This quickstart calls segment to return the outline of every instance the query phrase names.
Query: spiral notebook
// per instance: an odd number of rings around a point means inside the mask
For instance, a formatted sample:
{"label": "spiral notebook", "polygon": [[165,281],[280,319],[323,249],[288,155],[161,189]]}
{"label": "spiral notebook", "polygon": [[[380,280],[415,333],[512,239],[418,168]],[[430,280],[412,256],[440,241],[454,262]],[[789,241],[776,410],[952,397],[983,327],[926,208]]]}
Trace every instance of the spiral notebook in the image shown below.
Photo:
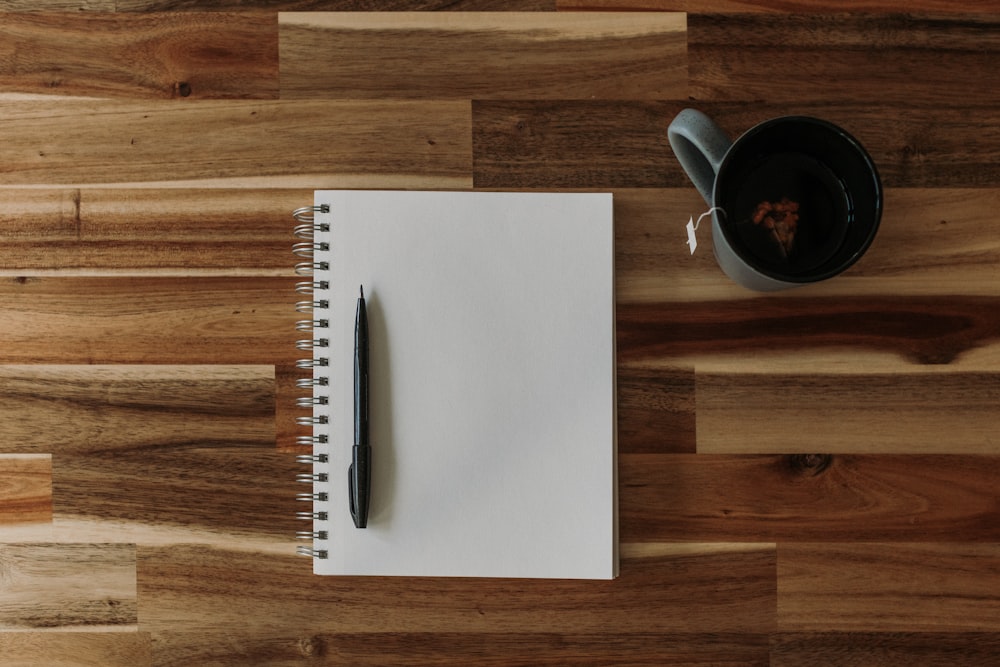
{"label": "spiral notebook", "polygon": [[[313,354],[299,363],[312,374],[300,380],[302,423],[313,430],[299,439],[314,451],[299,458],[312,467],[299,478],[313,487],[299,497],[312,505],[299,516],[313,525],[299,536],[312,543],[298,551],[313,558],[315,574],[610,579],[618,574],[617,536],[614,245],[611,194],[357,191],[316,191],[314,205],[297,211],[301,281],[299,310],[312,312],[298,327],[312,333],[298,344]],[[356,304],[361,284],[367,302],[370,364],[371,502],[367,528],[356,529],[349,511],[348,472],[354,435],[353,353]]]}

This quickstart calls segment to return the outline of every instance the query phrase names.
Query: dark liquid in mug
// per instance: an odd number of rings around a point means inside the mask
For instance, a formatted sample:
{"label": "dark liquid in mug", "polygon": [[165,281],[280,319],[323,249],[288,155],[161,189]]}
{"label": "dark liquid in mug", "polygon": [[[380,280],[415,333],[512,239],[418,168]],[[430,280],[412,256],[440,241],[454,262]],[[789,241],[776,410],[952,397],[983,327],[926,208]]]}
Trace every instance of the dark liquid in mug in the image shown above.
{"label": "dark liquid in mug", "polygon": [[785,275],[803,274],[815,270],[833,257],[843,243],[853,218],[850,197],[844,185],[830,169],[811,156],[799,153],[787,152],[766,156],[750,167],[740,179],[741,184],[731,205],[725,211],[725,221],[740,247],[739,251],[754,265]]}

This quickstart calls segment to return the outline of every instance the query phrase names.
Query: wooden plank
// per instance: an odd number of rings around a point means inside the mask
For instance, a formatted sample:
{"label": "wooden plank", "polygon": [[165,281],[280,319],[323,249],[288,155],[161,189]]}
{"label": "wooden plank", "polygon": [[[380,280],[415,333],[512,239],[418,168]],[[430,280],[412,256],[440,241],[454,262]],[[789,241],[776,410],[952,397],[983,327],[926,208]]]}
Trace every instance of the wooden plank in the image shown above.
{"label": "wooden plank", "polygon": [[738,355],[752,355],[786,357],[790,354],[832,354],[851,364],[850,353],[864,356],[877,354],[919,364],[950,364],[975,355],[995,357],[995,347],[1000,337],[1000,304],[996,297],[953,296],[915,297],[872,296],[823,298],[801,293],[726,301],[691,303],[682,308],[670,308],[660,304],[620,304],[617,310],[618,362],[631,364],[684,363],[699,358]]}
{"label": "wooden plank", "polygon": [[1000,457],[963,455],[839,455],[804,453],[795,455],[625,454],[619,457],[620,529],[621,540],[737,541],[741,540],[839,542],[880,540],[900,542],[938,541],[945,542],[1000,540],[1000,510],[995,501],[995,491],[1000,480]]}
{"label": "wooden plank", "polygon": [[262,13],[233,14],[217,12],[127,14],[94,12],[78,12],[73,21],[67,21],[65,14],[53,12],[5,13],[0,30],[0,92],[42,93],[72,96],[213,99],[249,98],[274,100],[278,95],[278,33],[275,18]]}
{"label": "wooden plank", "polygon": [[943,366],[916,367],[901,362],[871,369],[868,364],[828,370],[819,364],[812,364],[796,355],[804,370],[787,370],[776,364],[763,370],[742,370],[739,360],[726,363],[729,368],[696,373],[697,452],[709,453],[797,453],[807,447],[815,451],[834,453],[879,453],[1000,454],[1000,415],[996,409],[1000,401],[1000,371],[962,371]]}
{"label": "wooden plank", "polygon": [[46,665],[54,667],[83,667],[93,665],[108,667],[139,667],[152,665],[152,645],[150,633],[138,632],[126,632],[23,631],[0,633],[0,654],[9,665]]}
{"label": "wooden plank", "polygon": [[[120,12],[179,11],[218,11],[229,10],[275,12],[286,11],[372,11],[373,7],[369,0],[274,0],[117,0],[114,7]],[[418,11],[438,11],[461,12],[486,11],[555,11],[555,0],[380,0],[376,9],[382,12]],[[16,0],[16,2],[27,2],[30,0]]]}
{"label": "wooden plank", "polygon": [[[867,13],[898,13],[902,8],[896,0],[555,0],[559,11],[687,11],[694,15],[702,14],[795,13],[817,13],[826,14],[850,12]],[[913,0],[904,6],[907,12],[952,14],[1000,12],[1000,3],[996,0]]]}
{"label": "wooden plank", "polygon": [[291,254],[293,220],[290,214],[297,207],[312,201],[312,190],[238,189],[185,190],[185,189],[0,189],[0,275],[16,277],[26,275],[82,276],[136,274],[172,275],[289,276],[296,260]]}
{"label": "wooden plank", "polygon": [[[993,278],[1000,256],[1000,222],[994,212],[1000,208],[1000,188],[890,188],[885,191],[885,208],[876,240],[862,259],[836,279],[795,291],[790,296],[828,297],[838,295],[949,296],[1000,296],[1000,285]],[[736,285],[722,273],[713,257],[711,219],[706,217],[697,228],[698,248],[693,256],[686,242],[684,226],[689,219],[696,220],[707,207],[693,187],[683,188],[615,189],[616,265],[616,294],[619,303],[659,303],[662,309],[684,309],[687,302],[727,300],[746,300],[759,296]]]}
{"label": "wooden plank", "polygon": [[938,543],[890,544],[803,544],[779,546],[778,568],[780,584],[778,599],[779,630],[796,632],[874,632],[902,632],[918,630],[925,632],[999,632],[1000,619],[1000,547],[996,544],[942,544]]}
{"label": "wooden plank", "polygon": [[0,545],[0,594],[0,630],[88,630],[101,632],[109,630],[135,631],[137,627],[136,594],[136,550],[133,544],[82,544],[74,545],[52,544]]}
{"label": "wooden plank", "polygon": [[811,14],[756,14],[741,16],[715,14],[690,17],[691,94],[697,100],[736,100],[757,99],[793,102],[862,103],[876,98],[880,103],[943,105],[968,97],[969,90],[977,90],[974,104],[996,106],[1000,98],[993,86],[981,87],[983,74],[994,70],[1000,57],[1000,17],[984,15],[921,16],[910,14],[858,14],[836,17]]}
{"label": "wooden plank", "polygon": [[763,667],[768,665],[768,639],[766,635],[730,633],[655,633],[633,632],[599,633],[549,632],[512,633],[472,632],[335,632],[331,631],[307,636],[261,632],[234,638],[234,633],[158,632],[154,637],[157,658],[163,665],[186,660],[194,664],[240,664],[295,665],[309,659],[330,661],[336,655],[336,663],[359,667],[391,664],[403,667],[458,665],[493,667],[570,664],[585,667],[596,667],[613,664],[684,667],[723,665],[727,667]]}
{"label": "wooden plank", "polygon": [[[668,144],[665,129],[683,106],[694,106],[706,112],[733,138],[759,122],[783,115],[804,115],[820,117],[836,123],[858,138],[871,154],[886,187],[995,187],[1000,181],[1000,106],[972,102],[962,108],[943,104],[822,103],[761,101],[750,104],[742,102],[598,101],[522,101],[482,100],[473,103],[474,186],[490,188],[649,188],[690,187]],[[991,76],[980,69],[981,78]]]}
{"label": "wooden plank", "polygon": [[471,175],[469,102],[283,101],[208,100],[186,106],[164,101],[37,100],[0,101],[0,118],[7,138],[0,146],[0,185],[140,185],[148,187],[359,187],[468,187]]}
{"label": "wooden plank", "polygon": [[258,364],[293,363],[296,356],[294,322],[302,316],[294,311],[294,279],[272,278],[174,278],[18,278],[0,281],[0,307],[5,313],[0,329],[5,345],[5,360],[10,363],[75,364]]}
{"label": "wooden plank", "polygon": [[[311,636],[315,634],[378,632],[402,633],[536,633],[541,626],[548,633],[617,635],[635,630],[637,613],[643,614],[643,633],[701,633],[724,632],[759,634],[774,631],[775,566],[773,545],[661,545],[646,545],[624,554],[620,578],[609,581],[362,577],[315,577],[308,559],[292,555],[278,556],[180,545],[171,547],[139,547],[140,626],[156,635],[163,632],[225,633],[226,637]],[[245,610],[260,605],[283,610],[281,614],[248,615]]]}
{"label": "wooden plank", "polygon": [[696,449],[695,376],[693,368],[666,368],[639,369],[622,366],[617,371],[617,389],[618,453],[693,453]]}
{"label": "wooden plank", "polygon": [[686,18],[682,13],[637,14],[633,13],[541,13],[495,12],[451,13],[281,12],[281,96],[285,99],[321,98],[482,99],[579,99],[684,98],[688,94]]}
{"label": "wooden plank", "polygon": [[1000,633],[974,632],[858,632],[775,633],[771,640],[771,666],[776,667],[798,667],[802,665],[894,665],[915,664],[924,667],[951,667],[957,664],[970,664],[985,665],[1000,662]]}
{"label": "wooden plank", "polygon": [[[2,453],[0,457],[0,525],[46,523],[52,521],[52,460],[50,454],[16,454]],[[5,445],[5,449],[10,449],[10,445]],[[1,391],[7,391],[5,385]]]}
{"label": "wooden plank", "polygon": [[274,445],[274,379],[273,366],[82,365],[4,365],[0,367],[0,440],[8,451],[34,455],[29,458],[0,458],[5,470],[34,469],[37,475],[51,476],[51,456],[42,452],[56,452],[56,476],[62,472],[61,457],[118,449],[153,450],[166,447],[223,445],[267,448]]}

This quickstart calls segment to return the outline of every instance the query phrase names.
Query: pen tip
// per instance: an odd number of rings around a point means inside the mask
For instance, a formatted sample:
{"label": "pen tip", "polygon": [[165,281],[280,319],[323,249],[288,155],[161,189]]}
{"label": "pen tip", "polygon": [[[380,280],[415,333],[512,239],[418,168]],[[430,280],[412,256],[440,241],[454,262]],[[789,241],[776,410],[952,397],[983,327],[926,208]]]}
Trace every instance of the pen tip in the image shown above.
{"label": "pen tip", "polygon": [[360,286],[360,298],[364,298],[363,286],[364,285]]}

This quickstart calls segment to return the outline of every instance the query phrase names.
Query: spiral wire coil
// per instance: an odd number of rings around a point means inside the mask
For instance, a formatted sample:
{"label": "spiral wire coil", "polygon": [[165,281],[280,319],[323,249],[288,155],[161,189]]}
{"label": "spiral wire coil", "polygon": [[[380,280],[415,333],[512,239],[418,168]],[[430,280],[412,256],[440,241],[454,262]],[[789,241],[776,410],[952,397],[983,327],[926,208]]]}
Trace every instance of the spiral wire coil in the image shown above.
{"label": "spiral wire coil", "polygon": [[[301,207],[291,214],[297,223],[292,234],[298,240],[292,247],[293,254],[302,260],[295,265],[295,274],[306,279],[296,283],[295,292],[308,298],[296,303],[296,313],[309,314],[309,318],[296,321],[296,331],[310,333],[311,337],[298,340],[296,346],[298,350],[315,352],[311,358],[298,359],[295,367],[305,370],[329,367],[329,358],[316,355],[316,350],[329,347],[329,338],[315,333],[329,328],[329,320],[322,316],[329,308],[329,301],[316,296],[329,289],[329,281],[313,279],[315,274],[329,269],[328,262],[316,261],[316,254],[330,250],[327,243],[315,241],[316,233],[329,231],[329,225],[316,222],[316,214],[330,212],[327,205]],[[296,408],[309,411],[309,416],[296,417],[296,424],[305,427],[327,424],[330,420],[325,416],[314,416],[313,408],[328,405],[328,397],[311,395],[296,398]],[[297,482],[311,485],[328,481],[328,474],[312,471],[312,465],[328,463],[328,454],[315,452],[297,456],[297,462],[310,467],[310,471],[296,475]],[[329,377],[314,375],[297,379],[296,384],[297,389],[311,391],[316,387],[328,387]],[[327,435],[314,433],[296,437],[296,444],[313,448],[328,443]],[[296,552],[300,555],[321,559],[329,558],[327,550],[313,546],[298,546]],[[296,531],[296,538],[311,541],[325,541],[328,537],[327,530]],[[328,493],[313,491],[296,494],[296,500],[312,503],[328,501]],[[328,520],[327,511],[297,511],[297,519],[311,522]]]}

